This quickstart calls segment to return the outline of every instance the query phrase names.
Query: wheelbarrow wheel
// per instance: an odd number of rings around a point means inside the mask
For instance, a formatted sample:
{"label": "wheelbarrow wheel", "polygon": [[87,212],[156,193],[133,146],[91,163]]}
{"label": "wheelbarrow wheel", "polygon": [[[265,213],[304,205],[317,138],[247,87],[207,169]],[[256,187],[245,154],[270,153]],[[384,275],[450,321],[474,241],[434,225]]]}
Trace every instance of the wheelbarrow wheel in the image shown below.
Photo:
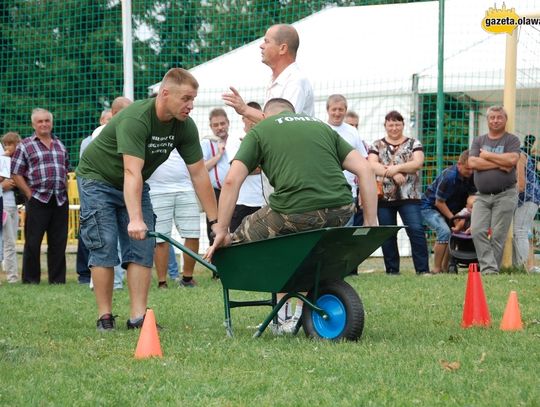
{"label": "wheelbarrow wheel", "polygon": [[[327,313],[329,318],[325,319],[305,303],[302,318],[302,325],[306,335],[312,338],[334,340],[356,340],[361,337],[364,325],[364,309],[360,298],[356,292],[349,284],[342,280],[331,280],[322,283],[319,289],[319,293],[315,305],[321,308]],[[313,293],[309,292],[308,298],[313,301]]]}

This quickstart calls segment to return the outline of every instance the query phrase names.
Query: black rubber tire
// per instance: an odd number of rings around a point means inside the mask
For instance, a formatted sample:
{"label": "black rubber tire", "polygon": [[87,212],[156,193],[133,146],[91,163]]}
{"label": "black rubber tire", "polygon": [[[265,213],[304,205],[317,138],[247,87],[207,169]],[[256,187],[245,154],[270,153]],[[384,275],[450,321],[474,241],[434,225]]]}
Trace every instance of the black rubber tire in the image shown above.
{"label": "black rubber tire", "polygon": [[[361,337],[364,326],[364,310],[362,302],[356,291],[346,282],[342,280],[328,280],[321,283],[318,294],[319,298],[327,293],[334,296],[341,302],[345,309],[346,315],[346,320],[345,325],[341,333],[334,338],[329,339],[334,341],[345,340],[356,341]],[[321,336],[314,325],[312,316],[316,313],[306,304],[304,304],[302,319],[302,326],[307,337],[318,339],[328,339]],[[313,292],[308,292],[308,299],[313,302]]]}

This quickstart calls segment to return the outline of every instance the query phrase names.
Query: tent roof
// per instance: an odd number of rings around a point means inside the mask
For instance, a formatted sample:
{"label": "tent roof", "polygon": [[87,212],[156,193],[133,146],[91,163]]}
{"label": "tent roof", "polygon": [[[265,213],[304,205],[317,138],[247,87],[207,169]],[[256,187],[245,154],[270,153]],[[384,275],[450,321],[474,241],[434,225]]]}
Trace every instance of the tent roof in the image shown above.
{"label": "tent roof", "polygon": [[[346,88],[348,83],[362,81],[362,93],[410,91],[412,74],[418,74],[420,78],[420,92],[434,92],[436,88],[438,39],[438,2],[415,3],[368,6],[327,8],[295,23],[301,40],[297,61],[314,86],[320,83],[332,83],[332,89]],[[447,0],[445,10],[445,32],[444,55],[445,90],[465,90],[478,91],[503,87],[500,72],[504,71],[505,43],[506,36],[487,33],[481,27],[481,21],[489,7],[493,7],[492,0]],[[262,63],[259,46],[263,39],[259,39],[190,70],[200,82],[199,100],[207,92],[226,91],[229,86],[234,86],[240,90],[265,87],[272,71]],[[521,35],[518,59],[524,61],[537,61],[540,36],[536,30],[533,35]],[[518,75],[518,87],[540,87],[537,80],[540,75],[536,66],[536,72]],[[518,14],[540,10],[540,0],[529,0],[515,9]]]}

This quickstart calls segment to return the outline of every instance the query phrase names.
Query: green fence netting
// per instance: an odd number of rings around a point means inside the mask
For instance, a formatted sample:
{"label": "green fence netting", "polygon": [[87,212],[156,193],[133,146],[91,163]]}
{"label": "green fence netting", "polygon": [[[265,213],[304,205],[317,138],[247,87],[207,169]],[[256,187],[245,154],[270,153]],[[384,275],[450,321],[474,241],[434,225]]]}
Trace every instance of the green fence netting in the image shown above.
{"label": "green fence netting", "polygon": [[[207,114],[212,107],[223,106],[220,96],[230,85],[237,87],[245,98],[263,103],[270,72],[260,61],[258,45],[267,28],[274,23],[294,23],[301,39],[298,61],[313,84],[316,102],[316,116],[326,120],[325,101],[330,94],[341,93],[349,99],[349,107],[360,115],[359,133],[368,143],[383,136],[383,119],[386,112],[397,108],[406,118],[407,133],[423,142],[427,154],[422,178],[425,186],[438,174],[437,156],[442,154],[443,166],[451,164],[476,135],[486,131],[485,111],[488,106],[503,103],[506,34],[492,34],[481,29],[481,21],[488,9],[497,6],[492,0],[446,0],[444,28],[444,118],[442,151],[436,151],[439,2],[282,0],[132,0],[134,94],[137,99],[147,97],[168,69],[177,66],[191,69],[201,84],[193,115],[202,136],[209,132]],[[109,107],[112,100],[123,93],[122,3],[118,0],[3,0],[0,5],[0,132],[17,131],[24,137],[31,134],[30,113],[34,107],[44,107],[54,113],[54,131],[68,147],[73,167],[77,166],[80,141],[97,127],[101,111]],[[540,25],[523,23],[517,27],[518,41],[516,112],[516,134],[521,138],[528,134],[540,136]],[[517,14],[540,12],[540,0],[517,0],[505,3],[507,8],[515,7]],[[232,133],[241,133],[240,118],[229,108]]]}

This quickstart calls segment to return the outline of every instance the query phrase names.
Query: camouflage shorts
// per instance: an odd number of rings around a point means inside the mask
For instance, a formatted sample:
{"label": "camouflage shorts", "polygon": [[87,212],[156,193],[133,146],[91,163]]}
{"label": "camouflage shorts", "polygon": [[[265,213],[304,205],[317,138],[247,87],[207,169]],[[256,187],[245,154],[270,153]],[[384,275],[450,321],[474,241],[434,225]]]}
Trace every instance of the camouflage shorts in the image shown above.
{"label": "camouflage shorts", "polygon": [[354,212],[354,205],[353,203],[339,207],[322,209],[298,214],[282,214],[273,210],[268,206],[263,207],[256,212],[244,218],[242,222],[233,235],[233,242],[238,243],[242,242],[263,240],[277,236],[327,227],[331,227],[344,226],[349,220]]}

